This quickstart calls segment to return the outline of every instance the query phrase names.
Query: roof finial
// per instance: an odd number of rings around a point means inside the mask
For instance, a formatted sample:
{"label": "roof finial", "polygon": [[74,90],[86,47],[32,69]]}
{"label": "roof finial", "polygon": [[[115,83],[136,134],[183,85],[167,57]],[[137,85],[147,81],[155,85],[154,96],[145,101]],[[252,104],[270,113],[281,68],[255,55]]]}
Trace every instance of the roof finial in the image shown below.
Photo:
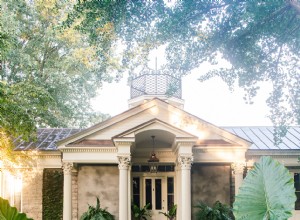
{"label": "roof finial", "polygon": [[157,55],[155,58],[155,74],[157,74]]}

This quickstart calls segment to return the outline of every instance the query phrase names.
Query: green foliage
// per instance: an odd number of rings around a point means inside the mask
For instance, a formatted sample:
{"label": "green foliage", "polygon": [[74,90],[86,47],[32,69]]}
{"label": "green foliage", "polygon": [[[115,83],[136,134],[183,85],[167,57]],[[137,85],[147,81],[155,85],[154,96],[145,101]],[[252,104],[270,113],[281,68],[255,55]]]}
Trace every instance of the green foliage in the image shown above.
{"label": "green foliage", "polygon": [[50,169],[44,169],[43,176],[43,204],[43,220],[51,220],[55,219],[58,220],[63,218],[63,174],[62,170]]}
{"label": "green foliage", "polygon": [[9,204],[8,200],[6,200],[0,197],[0,219],[3,220],[32,220],[31,218],[27,218],[26,214],[22,213],[19,213],[15,207],[11,207]]}
{"label": "green foliage", "polygon": [[[8,35],[2,32],[1,32],[0,33],[0,60],[2,60],[5,56],[5,54],[8,48],[8,43],[9,39]],[[0,28],[0,32],[1,30]]]}
{"label": "green foliage", "polygon": [[[122,66],[114,69],[121,72],[127,69],[133,72],[148,63],[148,54],[153,48],[164,47],[167,60],[164,68],[170,71],[173,75],[182,76],[189,73],[203,63],[208,62],[213,65],[219,64],[219,58],[228,61],[229,65],[225,67],[220,67],[208,72],[201,73],[200,80],[206,80],[212,77],[220,77],[232,88],[237,84],[245,90],[245,101],[251,104],[253,98],[259,89],[259,83],[265,81],[272,82],[273,90],[267,102],[270,108],[272,116],[271,118],[275,125],[295,123],[300,123],[300,80],[299,75],[300,69],[299,65],[300,59],[300,5],[299,1],[272,0],[267,2],[262,0],[254,1],[243,0],[239,1],[226,0],[218,1],[189,0],[181,1],[167,1],[163,0],[149,1],[138,0],[134,1],[105,1],[92,0],[88,1],[79,1],[70,14],[66,22],[67,26],[81,19],[77,24],[77,29],[88,34],[91,44],[99,45],[98,52],[106,61],[111,56],[116,57],[114,47],[122,42],[123,48],[118,47],[119,60],[111,64],[107,62],[108,66]],[[104,32],[108,27],[110,27],[108,32]],[[108,52],[103,55],[103,49]]]}
{"label": "green foliage", "polygon": [[100,202],[98,196],[97,198],[97,202],[96,207],[94,207],[90,205],[88,205],[88,211],[84,213],[83,214],[80,219],[81,220],[113,220],[115,219],[113,215],[111,214],[105,209],[100,208]]}
{"label": "green foliage", "polygon": [[250,170],[245,178],[233,205],[234,216],[237,220],[242,219],[262,219],[266,220],[289,219],[292,215],[296,199],[295,193],[294,182],[293,178],[285,167],[277,161],[274,160],[270,157],[262,157],[258,163],[255,163],[254,168]]}
{"label": "green foliage", "polygon": [[177,206],[176,204],[173,204],[170,209],[166,212],[160,212],[158,213],[162,214],[168,218],[166,219],[173,220],[176,218]]}
{"label": "green foliage", "polygon": [[216,201],[212,207],[210,207],[206,204],[203,202],[199,202],[195,207],[199,209],[196,213],[196,219],[201,220],[232,220],[232,212],[230,208],[226,205],[218,201]]}
{"label": "green foliage", "polygon": [[149,207],[150,207],[150,203],[147,204],[143,207],[141,208],[134,204],[133,204],[131,208],[132,214],[132,218],[135,220],[147,220],[147,217],[151,217]]}
{"label": "green foliage", "polygon": [[57,114],[57,108],[51,94],[42,87],[31,82],[25,81],[12,84],[11,85],[5,82],[0,81],[0,143],[1,150],[0,153],[0,158],[8,162],[16,162],[12,152],[13,144],[11,138],[14,137],[22,136],[23,140],[29,140],[30,138],[35,139],[36,125],[44,126],[49,124],[52,120],[54,122],[59,118]]}
{"label": "green foliage", "polygon": [[42,87],[32,83],[28,82],[21,82],[10,85],[4,82],[0,82],[0,124],[1,128],[8,132],[7,134],[15,136],[23,135],[23,139],[29,140],[28,139],[35,130],[36,123],[42,126],[50,123],[50,121],[56,119],[56,108],[55,103],[49,92]]}
{"label": "green foliage", "polygon": [[0,47],[1,51],[0,64],[0,103],[1,109],[0,114],[0,125],[8,135],[17,136],[22,135],[23,139],[28,139],[34,132],[37,126],[42,127],[84,127],[90,124],[91,120],[108,117],[99,113],[95,114],[91,108],[90,101],[98,93],[94,92],[101,87],[102,81],[109,81],[113,78],[101,70],[101,63],[98,58],[95,50],[87,41],[85,35],[81,34],[72,27],[61,31],[61,23],[73,6],[72,1],[57,0],[49,1],[6,0],[0,2],[1,11],[0,24]]}

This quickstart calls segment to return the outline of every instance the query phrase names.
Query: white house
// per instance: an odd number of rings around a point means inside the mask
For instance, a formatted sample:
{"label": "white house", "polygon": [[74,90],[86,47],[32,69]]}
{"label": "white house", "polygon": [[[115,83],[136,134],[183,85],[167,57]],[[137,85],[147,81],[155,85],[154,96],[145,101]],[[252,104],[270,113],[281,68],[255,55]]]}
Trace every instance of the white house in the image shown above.
{"label": "white house", "polygon": [[[75,129],[38,129],[38,138],[36,142],[25,143],[16,141],[15,153],[31,152],[32,162],[13,168],[19,172],[11,173],[9,167],[3,162],[1,172],[1,196],[6,198],[29,216],[37,220],[47,218],[42,216],[45,209],[45,198],[53,198],[57,191],[47,191],[46,182],[53,179],[50,175],[52,170],[63,173],[63,186],[62,194],[55,195],[63,199],[63,220],[79,219],[82,213],[87,210],[87,204],[95,204],[96,196],[100,198],[101,206],[106,208],[120,220],[131,220],[131,203],[143,206],[147,203],[151,203],[152,219],[166,219],[159,211],[165,212],[173,204],[177,204],[178,209],[177,220],[185,220],[192,219],[194,205],[201,200],[211,204],[218,200],[227,204],[231,204],[243,180],[243,175],[248,168],[263,155],[269,155],[284,163],[294,175],[298,199],[294,208],[300,209],[300,165],[297,160],[300,155],[300,127],[291,127],[279,146],[275,146],[273,139],[273,127],[228,127],[224,128],[216,126],[184,111],[184,102],[181,98],[181,81],[171,76],[162,74],[143,74],[131,80],[131,97],[128,110],[105,121],[83,130]],[[178,86],[171,96],[166,95],[170,84]],[[300,214],[296,209],[293,219],[300,219]]]}

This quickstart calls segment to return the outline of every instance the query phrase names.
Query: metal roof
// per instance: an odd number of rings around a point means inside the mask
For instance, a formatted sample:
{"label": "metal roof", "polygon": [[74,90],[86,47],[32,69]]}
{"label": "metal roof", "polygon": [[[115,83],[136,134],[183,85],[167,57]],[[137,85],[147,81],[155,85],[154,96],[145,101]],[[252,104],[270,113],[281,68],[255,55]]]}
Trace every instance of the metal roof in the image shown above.
{"label": "metal roof", "polygon": [[275,144],[274,137],[275,127],[269,126],[252,126],[250,127],[222,127],[226,130],[251,142],[253,143],[250,148],[252,150],[300,150],[300,126],[292,126],[288,128],[286,135],[282,138],[282,142],[277,145]]}
{"label": "metal roof", "polygon": [[56,142],[60,140],[68,137],[80,131],[81,131],[81,129],[67,128],[41,128],[37,130],[37,140],[33,142],[29,142],[19,141],[19,138],[14,140],[15,150],[57,150]]}
{"label": "metal roof", "polygon": [[[282,142],[277,147],[273,139],[274,130],[275,128],[270,126],[268,127],[262,126],[256,127],[250,126],[252,127],[224,127],[222,128],[232,133],[253,143],[250,148],[252,150],[300,150],[300,126],[293,126],[288,129],[286,136],[282,138]],[[61,128],[42,128],[37,130],[37,140],[33,142],[27,142],[19,141],[19,139],[15,139],[14,143],[15,145],[15,150],[40,150],[44,151],[51,150],[57,150],[56,142],[63,139],[68,137],[82,130],[81,129]]]}

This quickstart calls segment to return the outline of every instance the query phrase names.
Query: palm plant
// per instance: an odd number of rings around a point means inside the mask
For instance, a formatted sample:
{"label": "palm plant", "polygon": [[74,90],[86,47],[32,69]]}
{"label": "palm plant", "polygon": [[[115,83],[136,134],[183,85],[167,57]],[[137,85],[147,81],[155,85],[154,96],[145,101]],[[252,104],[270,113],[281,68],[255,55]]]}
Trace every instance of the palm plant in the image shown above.
{"label": "palm plant", "polygon": [[89,206],[87,212],[83,213],[83,214],[80,219],[81,220],[113,220],[115,219],[113,215],[111,214],[105,209],[100,208],[100,201],[98,197],[97,198],[97,202],[96,207],[94,207],[90,205],[87,206]]}
{"label": "palm plant", "polygon": [[202,202],[199,202],[195,207],[199,209],[196,214],[196,219],[199,220],[232,220],[232,212],[230,208],[226,205],[218,201],[216,201],[212,207],[209,207],[206,203]]}
{"label": "palm plant", "polygon": [[151,217],[149,207],[150,207],[150,203],[146,204],[143,208],[141,208],[138,206],[134,204],[132,206],[132,216],[133,220],[147,220],[147,217]]}
{"label": "palm plant", "polygon": [[168,218],[166,219],[173,220],[176,218],[177,206],[176,204],[173,204],[170,209],[166,212],[159,212],[159,213],[164,215]]}

